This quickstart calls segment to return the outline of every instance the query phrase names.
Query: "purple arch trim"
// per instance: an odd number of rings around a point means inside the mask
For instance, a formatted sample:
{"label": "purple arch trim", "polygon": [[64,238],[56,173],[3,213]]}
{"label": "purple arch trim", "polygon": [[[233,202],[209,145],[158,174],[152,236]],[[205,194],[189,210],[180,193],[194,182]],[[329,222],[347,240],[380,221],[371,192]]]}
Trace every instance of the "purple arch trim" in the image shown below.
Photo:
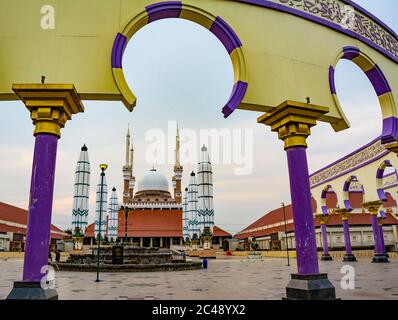
{"label": "purple arch trim", "polygon": [[380,96],[384,94],[392,91],[390,86],[387,81],[383,73],[377,64],[375,67],[365,73],[368,78],[371,82],[378,96]]}
{"label": "purple arch trim", "polygon": [[384,210],[380,210],[379,213],[380,211],[380,215],[382,219],[386,219],[386,214]]}
{"label": "purple arch trim", "polygon": [[127,44],[127,38],[119,32],[116,37],[113,45],[112,54],[112,68],[122,68],[122,62],[123,54]]}
{"label": "purple arch trim", "polygon": [[352,208],[349,200],[344,200],[343,202],[344,206],[347,211],[352,211]]}
{"label": "purple arch trim", "polygon": [[148,16],[148,23],[154,22],[154,21],[167,18],[176,18],[180,17],[181,12],[182,8],[182,3],[179,1],[167,1],[165,2],[161,2],[150,5],[145,8],[147,12]]}
{"label": "purple arch trim", "polygon": [[222,112],[224,114],[224,118],[227,118],[239,105],[243,99],[246,92],[247,91],[248,83],[240,81],[239,81],[234,85],[233,90],[231,96],[229,100],[225,106],[223,107]]}
{"label": "purple arch trim", "polygon": [[383,144],[387,143],[394,142],[397,140],[398,136],[398,119],[394,117],[390,117],[390,118],[383,119],[383,130],[382,134],[381,141]]}
{"label": "purple arch trim", "polygon": [[[329,28],[345,34],[358,40],[366,44],[392,60],[396,63],[398,63],[398,57],[364,37],[348,29],[343,29],[340,25],[332,23],[323,19],[304,12],[275,3],[265,0],[237,0],[240,2],[244,3],[258,6],[288,13],[305,19],[325,26]],[[371,18],[380,23],[380,25],[385,26],[381,21],[357,5],[355,6],[353,5],[357,10],[362,12],[367,15]],[[395,32],[391,32],[392,36],[396,38],[398,37]],[[392,31],[390,27],[386,27],[387,31]],[[341,0],[343,1],[348,3],[348,0]],[[352,5],[352,2],[349,3]]]}
{"label": "purple arch trim", "polygon": [[342,59],[352,60],[359,56],[360,52],[360,49],[356,47],[351,46],[347,46],[343,48],[343,55]]}
{"label": "purple arch trim", "polygon": [[229,54],[235,49],[242,46],[242,44],[238,37],[231,27],[221,18],[218,16],[213,23],[210,29],[211,32],[222,42]]}
{"label": "purple arch trim", "polygon": [[377,189],[377,193],[379,198],[379,200],[384,201],[388,200],[387,199],[385,193],[383,189]]}
{"label": "purple arch trim", "polygon": [[337,94],[336,90],[335,81],[335,70],[333,66],[330,66],[329,69],[329,80],[330,90],[332,94]]}
{"label": "purple arch trim", "polygon": [[327,185],[322,191],[321,196],[322,199],[326,199],[327,193],[331,191],[331,193],[334,193],[333,190],[329,190],[333,187],[331,185]]}
{"label": "purple arch trim", "polygon": [[325,215],[328,215],[327,207],[326,206],[322,206],[321,209],[322,209],[322,213]]}

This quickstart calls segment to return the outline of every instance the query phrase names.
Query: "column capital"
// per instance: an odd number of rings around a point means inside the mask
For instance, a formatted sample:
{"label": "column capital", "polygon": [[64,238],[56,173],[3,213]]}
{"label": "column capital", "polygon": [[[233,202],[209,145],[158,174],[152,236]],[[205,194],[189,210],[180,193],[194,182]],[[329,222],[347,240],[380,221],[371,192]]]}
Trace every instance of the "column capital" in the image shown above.
{"label": "column capital", "polygon": [[256,120],[260,123],[271,126],[271,130],[278,133],[279,139],[283,140],[285,149],[298,146],[307,147],[306,139],[311,133],[310,128],[316,125],[316,121],[320,119],[324,115],[329,112],[329,108],[310,104],[287,100],[271,111],[263,115]]}
{"label": "column capital", "polygon": [[317,214],[314,216],[318,219],[319,219],[321,225],[326,225],[329,219],[329,215],[326,215],[322,213],[321,214]]}
{"label": "column capital", "polygon": [[382,201],[378,200],[379,201],[371,201],[363,203],[362,206],[363,207],[369,210],[370,214],[373,215],[377,215],[380,208],[382,204]]}
{"label": "column capital", "polygon": [[394,142],[386,145],[384,145],[386,149],[396,154],[397,156],[398,154],[398,142]]}
{"label": "column capital", "polygon": [[350,211],[348,211],[344,208],[339,208],[341,209],[336,209],[335,212],[341,216],[342,221],[344,221],[348,220],[350,215]]}
{"label": "column capital", "polygon": [[73,84],[13,84],[12,88],[15,93],[20,98],[31,113],[31,118],[35,126],[34,135],[42,133],[52,134],[60,137],[60,131],[65,125],[66,121],[71,119],[72,115],[84,111],[84,108],[79,96]]}

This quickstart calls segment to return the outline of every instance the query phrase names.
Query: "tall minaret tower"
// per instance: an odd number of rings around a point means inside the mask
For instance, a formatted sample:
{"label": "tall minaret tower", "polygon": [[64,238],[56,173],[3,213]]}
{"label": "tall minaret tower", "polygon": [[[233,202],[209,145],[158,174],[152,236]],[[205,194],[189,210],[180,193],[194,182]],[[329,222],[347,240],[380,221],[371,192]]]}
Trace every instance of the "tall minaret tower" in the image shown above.
{"label": "tall minaret tower", "polygon": [[200,223],[201,233],[205,227],[210,227],[212,232],[214,224],[213,196],[213,176],[212,167],[209,156],[208,151],[204,144],[201,149],[200,159],[198,165],[197,171],[198,183],[198,215]]}
{"label": "tall minaret tower", "polygon": [[190,176],[190,180],[187,193],[188,193],[188,212],[189,222],[190,229],[189,227],[190,238],[192,239],[193,235],[196,234],[199,238],[200,234],[200,228],[198,218],[197,208],[198,202],[198,190],[195,173],[193,171]]}
{"label": "tall minaret tower", "polygon": [[131,140],[130,159],[130,171],[129,189],[129,202],[131,202],[133,201],[134,193],[135,182],[134,169],[134,151],[133,140],[131,136]]}
{"label": "tall minaret tower", "polygon": [[118,214],[119,208],[117,195],[115,186],[112,190],[112,191],[109,203],[108,214],[108,225],[107,229],[108,241],[116,242],[118,235]]}
{"label": "tall minaret tower", "polygon": [[179,129],[177,125],[176,141],[175,158],[173,185],[175,182],[174,195],[175,200],[178,204],[182,202],[182,191],[181,193],[182,186],[181,184],[183,171],[183,167],[180,162],[180,142]]}
{"label": "tall minaret tower", "polygon": [[126,136],[125,157],[125,165],[124,165],[122,170],[123,174],[124,185],[123,194],[123,203],[126,204],[130,202],[130,189],[129,191],[130,184],[131,174],[132,176],[129,154],[130,156],[130,133],[129,126],[127,132]]}
{"label": "tall minaret tower", "polygon": [[72,229],[73,235],[79,238],[85,234],[86,227],[88,222],[89,204],[90,171],[90,165],[88,153],[86,145],[83,145],[76,167],[75,174],[74,195],[73,199],[72,222]]}
{"label": "tall minaret tower", "polygon": [[183,204],[183,218],[182,222],[183,228],[183,239],[184,241],[188,238],[190,237],[189,230],[189,224],[190,218],[189,220],[188,201],[188,188],[185,188],[184,196],[182,206]]}

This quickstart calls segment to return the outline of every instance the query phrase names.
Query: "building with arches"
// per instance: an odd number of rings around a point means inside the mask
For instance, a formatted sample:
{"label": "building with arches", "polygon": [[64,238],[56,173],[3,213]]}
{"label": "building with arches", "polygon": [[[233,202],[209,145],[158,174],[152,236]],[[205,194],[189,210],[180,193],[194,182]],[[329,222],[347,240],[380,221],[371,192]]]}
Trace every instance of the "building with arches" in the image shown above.
{"label": "building with arches", "polygon": [[[398,193],[398,174],[396,170],[398,163],[398,159],[395,153],[390,151],[382,145],[380,136],[369,143],[336,161],[309,175],[310,181],[316,238],[318,250],[322,249],[323,244],[320,215],[327,215],[328,219],[326,223],[327,245],[332,250],[345,250],[345,238],[340,209],[350,212],[348,219],[352,249],[372,249],[375,244],[373,237],[371,214],[363,205],[373,198],[368,198],[367,191],[372,188],[374,193],[378,194],[382,205],[379,211],[379,219],[383,229],[384,243],[388,251],[393,251],[398,241],[398,211],[397,207]],[[253,236],[261,249],[266,250],[285,250],[285,222],[283,216],[283,208],[278,208],[268,213],[235,235],[239,239],[248,239]],[[290,249],[295,249],[293,218],[291,205],[285,207],[288,244]]]}

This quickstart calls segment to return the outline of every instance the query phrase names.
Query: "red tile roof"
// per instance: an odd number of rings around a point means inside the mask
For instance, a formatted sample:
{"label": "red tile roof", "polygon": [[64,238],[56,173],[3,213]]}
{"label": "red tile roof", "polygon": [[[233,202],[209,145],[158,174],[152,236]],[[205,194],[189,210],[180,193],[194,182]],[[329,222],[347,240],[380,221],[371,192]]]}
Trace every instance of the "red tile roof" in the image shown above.
{"label": "red tile roof", "polygon": [[229,233],[223,230],[217,226],[214,226],[213,229],[213,236],[218,237],[230,237],[233,236]]}
{"label": "red tile roof", "polygon": [[[27,210],[20,208],[1,202],[0,203],[0,220],[3,220],[0,223],[0,232],[12,232],[20,234],[26,234],[26,227],[28,214]],[[51,239],[63,239],[67,234],[60,229],[53,225],[51,225]],[[9,225],[11,224],[17,224],[17,226]],[[2,222],[6,221],[7,223]]]}

